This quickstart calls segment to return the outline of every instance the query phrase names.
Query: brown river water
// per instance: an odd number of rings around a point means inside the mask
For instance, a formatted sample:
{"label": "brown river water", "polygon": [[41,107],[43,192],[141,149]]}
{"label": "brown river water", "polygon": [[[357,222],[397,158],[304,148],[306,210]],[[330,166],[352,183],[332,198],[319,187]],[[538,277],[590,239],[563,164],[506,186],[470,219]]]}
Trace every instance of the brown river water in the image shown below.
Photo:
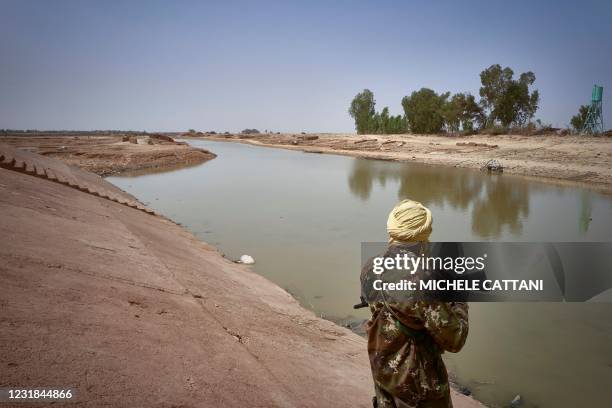
{"label": "brown river water", "polygon": [[[182,224],[201,239],[217,247],[231,260],[247,253],[256,259],[253,269],[289,291],[305,306],[321,316],[341,323],[354,322],[368,317],[368,310],[354,311],[351,306],[359,301],[360,242],[386,241],[386,216],[399,199],[410,198],[422,202],[432,210],[434,221],[431,241],[610,241],[612,237],[612,197],[576,187],[560,186],[508,175],[488,175],[474,170],[360,159],[342,156],[313,154],[224,142],[190,141],[195,146],[207,148],[218,155],[216,159],[199,166],[162,173],[134,176],[110,177],[109,181],[129,192],[157,211]],[[465,347],[460,353],[444,355],[450,372],[480,400],[492,406],[506,407],[515,395],[521,394],[525,407],[612,407],[612,291],[598,296],[599,302],[577,303],[474,303],[470,305],[470,333]]]}

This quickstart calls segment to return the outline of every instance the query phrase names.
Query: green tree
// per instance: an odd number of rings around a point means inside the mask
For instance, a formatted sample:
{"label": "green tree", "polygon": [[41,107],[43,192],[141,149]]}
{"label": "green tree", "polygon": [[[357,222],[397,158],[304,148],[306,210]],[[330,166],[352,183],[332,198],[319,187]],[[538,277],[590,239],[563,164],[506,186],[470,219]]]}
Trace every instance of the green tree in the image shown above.
{"label": "green tree", "polygon": [[441,112],[447,131],[454,133],[459,132],[461,124],[465,102],[465,95],[460,93],[452,96],[453,97],[445,102],[442,107]]}
{"label": "green tree", "polygon": [[381,117],[380,113],[376,112],[375,112],[368,122],[366,127],[366,131],[363,133],[375,134],[382,133],[380,129],[381,129]]}
{"label": "green tree", "polygon": [[474,96],[468,93],[456,93],[450,100],[446,101],[445,105],[443,108],[443,116],[445,120],[445,124],[449,132],[457,132],[461,130],[465,132],[472,132],[477,124],[482,125],[484,121],[483,116],[483,110],[476,101]]}
{"label": "green tree", "polygon": [[418,91],[414,91],[410,96],[405,96],[402,100],[402,106],[404,110],[406,120],[411,132],[416,133],[437,133],[441,131],[445,123],[444,114],[444,107],[448,98],[450,93],[444,93],[439,95],[433,90],[426,88],[422,88]]}
{"label": "green tree", "polygon": [[388,107],[384,107],[379,116],[378,133],[384,134],[388,134],[390,129],[390,120],[389,111]]}
{"label": "green tree", "polygon": [[394,116],[389,114],[389,108],[385,107],[381,112],[375,114],[375,121],[377,125],[375,129],[372,130],[372,133],[385,134],[400,134],[406,132],[406,123],[402,115],[398,115]]}
{"label": "green tree", "polygon": [[530,93],[529,88],[535,81],[535,74],[531,72],[522,73],[516,81],[513,77],[514,71],[508,67],[502,69],[499,64],[494,64],[481,72],[480,76],[482,86],[479,91],[483,108],[488,113],[485,126],[491,126],[497,121],[504,126],[516,125],[523,126],[533,117],[538,107],[539,99],[539,93],[536,89]]}
{"label": "green tree", "polygon": [[355,127],[358,134],[364,134],[369,132],[376,128],[375,109],[375,102],[373,93],[369,89],[365,89],[355,96],[352,101],[348,111],[355,122]]}
{"label": "green tree", "polygon": [[390,134],[399,134],[406,133],[407,127],[405,118],[401,115],[397,115],[395,116],[391,116],[389,119],[389,123],[387,133]]}
{"label": "green tree", "polygon": [[513,72],[509,67],[502,69],[499,64],[494,64],[480,73],[481,83],[482,85],[479,91],[483,108],[488,113],[485,126],[491,126],[496,118],[494,112],[499,104],[512,80]]}
{"label": "green tree", "polygon": [[520,75],[518,82],[519,91],[516,105],[517,117],[516,121],[519,126],[523,126],[529,122],[533,117],[538,108],[539,100],[539,91],[535,90],[530,93],[529,88],[535,82],[536,78],[533,72],[529,71]]}
{"label": "green tree", "polygon": [[579,111],[577,115],[572,116],[571,121],[570,119],[570,124],[575,131],[578,132],[582,131],[582,130],[587,119],[588,114],[589,110],[589,106],[587,105],[582,105],[579,107]]}
{"label": "green tree", "polygon": [[476,100],[474,96],[470,94],[466,94],[464,102],[462,121],[462,127],[464,131],[470,132],[476,129],[476,127],[482,127],[486,124],[486,119],[485,112]]}

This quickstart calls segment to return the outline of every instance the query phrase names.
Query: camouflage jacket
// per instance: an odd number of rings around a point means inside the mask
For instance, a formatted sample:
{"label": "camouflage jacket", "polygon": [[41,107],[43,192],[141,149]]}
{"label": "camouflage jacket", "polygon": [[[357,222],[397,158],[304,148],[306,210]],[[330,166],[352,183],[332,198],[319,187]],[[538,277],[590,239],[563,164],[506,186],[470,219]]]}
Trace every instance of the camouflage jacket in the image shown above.
{"label": "camouflage jacket", "polygon": [[[368,350],[373,377],[376,385],[410,406],[419,406],[422,402],[435,400],[446,401],[444,406],[450,405],[448,377],[441,355],[444,351],[457,352],[464,346],[468,332],[468,304],[463,302],[448,303],[420,300],[407,300],[402,302],[374,301],[369,304],[372,315],[366,326],[368,337]],[[362,283],[372,272],[372,263],[367,263],[362,271],[361,277]],[[392,256],[407,249],[392,246],[385,256]],[[418,272],[411,279],[419,279]]]}

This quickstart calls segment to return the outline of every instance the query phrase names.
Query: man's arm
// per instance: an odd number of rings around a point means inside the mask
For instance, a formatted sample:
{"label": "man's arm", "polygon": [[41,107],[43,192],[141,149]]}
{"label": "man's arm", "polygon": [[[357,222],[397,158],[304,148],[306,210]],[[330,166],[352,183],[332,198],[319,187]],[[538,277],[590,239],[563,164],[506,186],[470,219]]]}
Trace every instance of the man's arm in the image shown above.
{"label": "man's arm", "polygon": [[468,304],[464,302],[453,302],[449,303],[439,302],[429,302],[419,301],[418,305],[425,328],[434,339],[439,346],[446,351],[453,352],[457,352],[461,350],[467,338],[469,328],[468,317]]}

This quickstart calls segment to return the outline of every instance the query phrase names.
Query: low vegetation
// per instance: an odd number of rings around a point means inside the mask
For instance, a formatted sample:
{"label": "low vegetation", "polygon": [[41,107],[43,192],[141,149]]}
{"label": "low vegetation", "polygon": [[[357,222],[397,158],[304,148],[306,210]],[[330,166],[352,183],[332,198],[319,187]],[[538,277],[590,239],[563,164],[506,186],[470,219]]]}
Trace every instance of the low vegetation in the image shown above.
{"label": "low vegetation", "polygon": [[245,129],[241,131],[241,133],[246,135],[253,134],[260,134],[260,131],[256,129]]}

